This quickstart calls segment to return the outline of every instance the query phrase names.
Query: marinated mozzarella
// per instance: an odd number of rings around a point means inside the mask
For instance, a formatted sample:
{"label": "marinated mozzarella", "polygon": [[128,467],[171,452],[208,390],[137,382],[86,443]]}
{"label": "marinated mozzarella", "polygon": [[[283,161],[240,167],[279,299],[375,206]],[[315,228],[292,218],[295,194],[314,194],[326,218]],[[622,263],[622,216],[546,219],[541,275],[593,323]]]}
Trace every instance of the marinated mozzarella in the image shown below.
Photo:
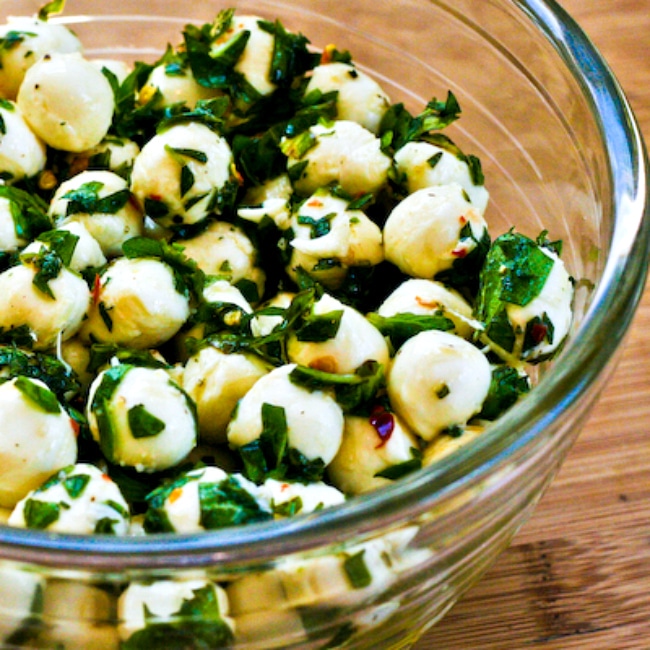
{"label": "marinated mozzarella", "polygon": [[67,53],[78,52],[82,51],[82,45],[78,38],[65,26],[31,17],[16,16],[10,17],[5,25],[0,26],[0,39],[8,39],[9,47],[3,47],[0,57],[0,96],[9,99],[15,98],[22,83],[27,70],[44,56],[56,53]]}
{"label": "marinated mozzarella", "polygon": [[131,189],[146,215],[163,227],[169,227],[200,223],[212,212],[220,212],[224,196],[232,191],[234,163],[230,147],[225,139],[203,124],[193,122],[173,126],[155,136],[145,144],[135,161],[131,178]]}
{"label": "marinated mozzarella", "polygon": [[434,330],[419,333],[404,343],[397,353],[390,370],[387,386],[390,402],[395,411],[418,436],[428,441],[447,429],[462,426],[474,415],[479,412],[490,388],[491,372],[489,362],[483,353],[470,343],[456,335]]}
{"label": "marinated mozzarella", "polygon": [[12,208],[12,201],[4,197],[0,197],[0,252],[10,253],[16,251],[26,245],[25,239],[18,234],[14,214]]}
{"label": "marinated mozzarella", "polygon": [[325,508],[345,502],[345,496],[343,492],[335,487],[320,481],[308,483],[282,481],[268,477],[256,492],[268,502],[276,518],[291,516],[310,513]]}
{"label": "marinated mozzarella", "polygon": [[156,347],[172,338],[186,321],[190,313],[189,298],[179,292],[172,269],[164,262],[151,258],[117,258],[96,279],[91,308],[80,332],[82,339],[114,343],[140,349]]}
{"label": "marinated mozzarella", "polygon": [[101,372],[90,386],[86,413],[93,438],[98,441],[103,453],[110,462],[120,465],[132,467],[141,472],[150,472],[167,469],[181,462],[197,443],[197,425],[193,405],[187,396],[170,378],[166,370],[132,366],[125,364],[113,366]]}
{"label": "marinated mozzarella", "polygon": [[[152,582],[132,582],[122,594],[118,602],[119,633],[122,641],[143,647],[155,647],[161,637],[163,638],[170,625],[183,629],[186,625],[187,633],[198,643],[210,647],[214,644],[226,646],[232,641],[234,625],[229,615],[229,606],[226,592],[216,583],[203,579],[159,580]],[[206,634],[206,641],[202,641],[202,634]],[[184,612],[193,612],[189,616]]]}
{"label": "marinated mozzarella", "polygon": [[359,312],[325,293],[313,306],[312,313],[314,317],[323,317],[330,314],[338,314],[340,318],[338,329],[333,337],[323,341],[300,340],[298,334],[290,334],[287,345],[287,353],[290,360],[294,363],[332,373],[353,373],[366,362],[373,361],[387,367],[389,360],[388,346],[382,334]]}
{"label": "marinated mozzarella", "polygon": [[33,347],[37,350],[46,350],[52,348],[59,339],[65,340],[75,335],[81,327],[90,305],[90,294],[88,286],[80,276],[65,267],[60,268],[58,275],[44,283],[37,282],[40,262],[37,254],[25,256],[25,261],[0,273],[0,329],[9,330],[27,326],[33,339]]}
{"label": "marinated mozzarella", "polygon": [[456,183],[419,190],[408,196],[395,207],[388,217],[383,230],[386,258],[408,275],[421,278],[434,278],[438,273],[450,269],[456,261],[464,258],[472,252],[487,233],[487,224],[481,215],[467,199],[462,187]]}
{"label": "marinated mozzarella", "polygon": [[17,103],[34,132],[50,146],[63,151],[79,152],[97,145],[106,135],[111,125],[114,108],[114,96],[109,82],[99,69],[77,53],[46,55],[28,70],[18,92]]}
{"label": "marinated mozzarella", "polygon": [[267,373],[269,368],[262,360],[253,355],[241,353],[227,354],[212,346],[207,345],[189,358],[184,367],[182,377],[182,384],[184,389],[197,405],[200,441],[215,444],[227,442],[226,429],[232,413],[238,402],[248,391],[256,381]]}
{"label": "marinated mozzarella", "polygon": [[24,623],[29,617],[40,615],[40,607],[45,581],[43,577],[35,573],[4,565],[0,570],[0,643],[8,642],[12,634],[21,628]]}
{"label": "marinated mozzarella", "polygon": [[28,494],[16,505],[8,522],[11,526],[48,530],[54,532],[89,534],[97,533],[104,534],[123,535],[127,533],[129,526],[129,507],[117,485],[104,473],[92,464],[80,463],[62,469],[40,486]]}
{"label": "marinated mozzarella", "polygon": [[295,366],[288,364],[275,369],[258,380],[240,401],[237,409],[228,426],[227,434],[230,445],[235,448],[240,448],[259,439],[264,432],[265,416],[270,417],[269,411],[273,412],[286,423],[287,448],[296,450],[309,461],[319,461],[326,467],[336,454],[341,443],[343,427],[343,415],[341,409],[332,397],[320,390],[311,391],[291,382],[289,375]]}
{"label": "marinated mozzarella", "polygon": [[283,174],[258,185],[253,185],[247,190],[241,203],[237,208],[237,215],[244,220],[260,224],[266,216],[273,221],[279,229],[285,230],[290,226],[291,212],[290,201],[293,191],[290,179],[287,174]]}
{"label": "marinated mozzarella", "polygon": [[0,121],[3,126],[0,141],[0,177],[9,183],[32,177],[44,169],[46,160],[46,148],[44,142],[32,130],[25,119],[21,110],[14,102],[6,101],[0,101]]}
{"label": "marinated mozzarella", "polygon": [[76,462],[77,453],[76,428],[69,415],[46,385],[39,380],[18,377],[0,384],[0,464],[2,468],[2,480],[0,484],[0,507],[13,508],[29,491],[37,488],[56,471]]}
{"label": "marinated mozzarella", "polygon": [[406,175],[406,186],[409,193],[413,193],[426,188],[457,183],[463,188],[468,195],[473,206],[482,216],[485,212],[489,198],[489,193],[483,184],[476,183],[472,176],[467,159],[428,142],[409,142],[395,153],[394,159],[398,175]]}
{"label": "marinated mozzarella", "polygon": [[338,183],[344,191],[353,196],[369,193],[376,194],[386,185],[392,160],[380,150],[380,141],[374,134],[355,122],[340,119],[331,124],[318,124],[310,127],[308,131],[284,142],[283,150],[288,157],[287,171],[294,179],[294,187],[299,194],[307,196],[332,183]]}
{"label": "marinated mozzarella", "polygon": [[316,90],[322,93],[337,91],[336,106],[338,119],[356,122],[373,133],[377,133],[382,118],[390,105],[390,99],[378,83],[367,74],[350,64],[338,62],[332,62],[317,66],[313,70],[305,91],[306,95]]}
{"label": "marinated mozzarella", "polygon": [[114,257],[122,254],[122,244],[127,240],[142,234],[143,226],[143,218],[141,213],[132,202],[127,183],[123,178],[113,172],[105,170],[83,171],[59,186],[50,204],[49,214],[59,226],[73,222],[80,222],[99,244],[105,257]]}

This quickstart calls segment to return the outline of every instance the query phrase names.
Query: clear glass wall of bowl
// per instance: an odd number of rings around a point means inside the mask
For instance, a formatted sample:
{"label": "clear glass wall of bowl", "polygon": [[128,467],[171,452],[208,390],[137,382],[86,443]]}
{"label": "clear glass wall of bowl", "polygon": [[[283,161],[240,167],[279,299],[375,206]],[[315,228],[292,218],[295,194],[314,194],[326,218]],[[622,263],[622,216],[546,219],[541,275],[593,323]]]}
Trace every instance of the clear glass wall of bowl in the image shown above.
{"label": "clear glass wall of bowl", "polygon": [[[119,648],[122,631],[116,604],[121,593],[133,581],[211,580],[228,594],[235,635],[221,646],[245,650],[340,648],[407,648],[442,616],[508,544],[556,472],[607,377],[644,282],[648,227],[641,219],[646,206],[644,153],[634,121],[608,72],[583,36],[559,9],[541,3],[498,0],[337,2],[333,0],[241,1],[237,11],[281,19],[287,28],[304,32],[318,49],[332,43],[353,53],[358,65],[374,74],[394,98],[413,110],[452,89],[464,113],[451,135],[463,149],[481,157],[492,201],[486,215],[493,235],[515,227],[534,238],[543,227],[565,243],[563,256],[577,283],[576,318],[572,340],[528,400],[514,408],[477,443],[391,487],[324,512],[280,524],[266,524],[190,537],[131,539],[80,539],[0,527],[0,635],[6,648]],[[86,56],[150,61],[176,41],[185,22],[208,22],[224,5],[217,2],[129,1],[110,3],[68,1],[65,18],[86,45]],[[343,589],[339,581],[324,579],[361,552],[382,562],[386,569],[370,584]],[[200,613],[167,630],[168,647],[183,647],[206,622]],[[1,15],[34,13],[41,3],[4,0]],[[312,577],[310,586],[287,587],[282,577],[297,566]]]}

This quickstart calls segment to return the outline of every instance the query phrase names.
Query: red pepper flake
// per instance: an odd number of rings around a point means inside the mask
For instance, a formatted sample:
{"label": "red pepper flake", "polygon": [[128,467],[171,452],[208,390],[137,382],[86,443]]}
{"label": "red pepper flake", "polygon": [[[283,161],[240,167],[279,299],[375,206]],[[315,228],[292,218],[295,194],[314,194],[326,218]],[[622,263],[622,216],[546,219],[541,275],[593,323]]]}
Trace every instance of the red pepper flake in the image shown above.
{"label": "red pepper flake", "polygon": [[72,426],[73,432],[75,437],[78,437],[80,432],[80,426],[78,422],[72,418],[70,418],[71,428]]}
{"label": "red pepper flake", "polygon": [[103,473],[101,477],[104,480],[108,482],[112,482],[112,480],[110,477],[110,476],[105,473]]}
{"label": "red pepper flake", "polygon": [[452,250],[451,254],[455,257],[459,258],[463,259],[462,258],[466,257],[468,253],[467,249],[463,247],[464,248],[459,248]]}
{"label": "red pepper flake", "polygon": [[321,60],[320,62],[322,65],[332,63],[332,56],[335,50],[336,50],[336,46],[332,44],[328,44],[325,48],[321,56]]}
{"label": "red pepper flake", "polygon": [[464,225],[468,221],[467,218],[463,215],[462,214],[459,218],[459,222]]}
{"label": "red pepper flake", "polygon": [[172,504],[180,498],[182,494],[182,489],[180,488],[175,488],[170,494],[168,498],[169,503]]}
{"label": "red pepper flake", "polygon": [[319,199],[311,199],[307,204],[308,207],[322,207],[323,205],[322,201]]}
{"label": "red pepper flake", "polygon": [[531,326],[530,335],[531,339],[537,344],[541,343],[547,335],[548,331],[548,327],[542,323],[536,323]]}
{"label": "red pepper flake", "polygon": [[378,405],[373,408],[369,418],[369,422],[374,428],[380,438],[380,442],[375,448],[379,448],[385,445],[392,435],[395,427],[395,421],[392,413],[385,410],[383,406]]}
{"label": "red pepper flake", "polygon": [[101,279],[99,274],[95,274],[93,285],[92,296],[93,303],[96,304],[99,302],[101,290]]}
{"label": "red pepper flake", "polygon": [[157,202],[161,202],[162,200],[162,196],[159,194],[150,194],[149,197],[150,200]]}

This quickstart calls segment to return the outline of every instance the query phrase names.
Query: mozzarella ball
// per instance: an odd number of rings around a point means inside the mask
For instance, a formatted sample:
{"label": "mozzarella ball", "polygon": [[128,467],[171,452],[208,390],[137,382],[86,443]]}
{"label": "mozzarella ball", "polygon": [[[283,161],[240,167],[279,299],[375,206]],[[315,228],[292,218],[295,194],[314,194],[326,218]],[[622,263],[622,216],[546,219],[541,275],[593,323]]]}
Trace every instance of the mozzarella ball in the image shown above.
{"label": "mozzarella ball", "polygon": [[15,99],[26,72],[29,68],[47,54],[80,52],[82,48],[81,42],[69,29],[62,25],[25,16],[10,17],[5,25],[0,26],[0,39],[9,39],[11,46],[3,49],[0,58],[0,97]]}
{"label": "mozzarella ball", "polygon": [[31,490],[35,489],[55,472],[62,468],[75,463],[77,454],[75,427],[70,417],[44,383],[38,380],[19,377],[0,384],[0,465],[2,469],[2,481],[0,485],[0,506],[11,508]]}
{"label": "mozzarella ball", "polygon": [[117,174],[105,170],[83,171],[62,183],[56,191],[51,201],[48,213],[59,226],[75,221],[82,223],[99,244],[104,255],[108,257],[113,257],[122,254],[122,245],[126,240],[141,235],[143,230],[143,221],[142,214],[130,199],[127,182]]}
{"label": "mozzarella ball", "polygon": [[[296,137],[295,141],[285,140],[282,146],[288,157],[287,169],[290,176],[294,166],[306,164],[298,178],[294,180],[294,189],[302,195],[310,196],[318,189],[332,183],[339,183],[344,191],[353,196],[368,193],[377,194],[386,184],[392,160],[380,150],[380,140],[372,133],[355,122],[340,120],[330,125],[318,124],[310,127],[309,131]],[[303,153],[300,145],[307,137],[313,139],[312,146]]]}
{"label": "mozzarella ball", "polygon": [[56,532],[86,534],[101,533],[117,535],[123,535],[127,533],[129,525],[129,507],[117,485],[97,467],[86,463],[80,463],[62,469],[40,486],[25,496],[16,506],[9,520],[10,526],[41,529]]}
{"label": "mozzarella ball", "polygon": [[92,435],[99,443],[103,453],[110,462],[148,472],[162,470],[172,467],[182,461],[196,444],[197,430],[194,406],[189,398],[170,378],[166,370],[124,365],[116,365],[100,373],[91,385],[87,405],[87,418]]}
{"label": "mozzarella ball", "polygon": [[[424,278],[433,278],[437,273],[450,269],[456,260],[466,257],[477,245],[487,231],[487,224],[479,212],[467,201],[462,187],[455,182],[448,185],[419,190],[403,199],[390,213],[383,230],[386,259],[410,276]],[[471,228],[472,237],[465,237],[462,229]]]}
{"label": "mozzarella ball", "polygon": [[340,62],[334,62],[317,66],[313,70],[305,91],[306,95],[316,90],[326,93],[333,91],[338,91],[336,103],[338,119],[356,122],[373,133],[377,133],[383,116],[390,105],[390,99],[378,83],[368,75],[349,64]]}
{"label": "mozzarella ball", "polygon": [[321,459],[324,465],[328,465],[336,454],[341,443],[343,427],[343,415],[341,409],[334,399],[322,391],[311,391],[291,382],[289,374],[296,365],[290,364],[275,369],[258,380],[241,400],[236,412],[227,429],[229,444],[237,449],[259,438],[263,431],[262,416],[262,408],[264,404],[269,404],[283,409],[287,426],[288,447],[299,451],[309,460]]}
{"label": "mozzarella ball", "polygon": [[189,65],[177,68],[170,72],[166,64],[155,65],[145,84],[138,94],[139,104],[145,104],[152,100],[158,90],[159,95],[154,104],[155,108],[169,107],[178,104],[183,104],[192,109],[198,101],[212,98],[218,95],[219,91],[201,86],[195,79]]}
{"label": "mozzarella ball", "polygon": [[[254,336],[261,337],[266,336],[271,333],[274,329],[284,321],[283,315],[265,315],[261,314],[255,316],[251,321],[251,330]],[[275,309],[285,310],[289,308],[296,294],[291,292],[280,292],[260,306],[258,312],[268,309]]]}
{"label": "mozzarella ball", "polygon": [[396,152],[394,158],[398,174],[406,175],[406,183],[408,192],[413,193],[421,189],[453,183],[458,183],[467,193],[474,207],[481,215],[485,212],[490,195],[484,185],[477,185],[473,182],[468,163],[453,153],[428,142],[409,142]]}
{"label": "mozzarella ball", "polygon": [[233,284],[237,284],[240,280],[249,280],[255,284],[259,295],[263,294],[265,275],[263,270],[257,266],[257,252],[250,239],[240,228],[229,223],[221,221],[215,221],[194,238],[177,241],[183,247],[185,255],[196,262],[198,267],[208,275],[223,277]]}
{"label": "mozzarella ball", "polygon": [[139,349],[154,348],[172,338],[189,317],[189,298],[178,292],[171,267],[159,260],[146,258],[118,258],[112,262],[98,278],[92,305],[81,331],[82,339],[114,343]]}
{"label": "mozzarella ball", "polygon": [[451,435],[444,433],[437,436],[427,445],[423,453],[422,461],[424,466],[428,466],[444,458],[477,439],[485,430],[484,426],[475,425],[473,426],[465,426],[459,434]]}
{"label": "mozzarella ball", "polygon": [[259,224],[266,217],[270,218],[280,230],[286,230],[290,225],[291,213],[290,200],[293,193],[293,188],[287,174],[282,174],[278,177],[266,181],[259,185],[254,185],[248,188],[241,202],[237,208],[237,215],[242,219]]}
{"label": "mozzarella ball", "polygon": [[189,359],[184,367],[182,384],[184,389],[196,404],[198,417],[200,439],[204,442],[216,444],[226,442],[226,428],[232,413],[238,402],[259,378],[268,372],[267,366],[256,356],[240,353],[225,354],[211,345],[203,348]]}
{"label": "mozzarella ball", "polygon": [[31,264],[25,263],[10,268],[0,274],[0,327],[6,330],[24,326],[29,328],[34,339],[33,347],[37,350],[45,350],[53,347],[58,339],[65,340],[73,336],[79,331],[90,304],[90,293],[87,285],[81,277],[66,268],[61,268],[58,276],[46,283],[54,297],[50,297],[33,283],[38,270]]}
{"label": "mozzarella ball", "polygon": [[[384,259],[381,229],[360,210],[348,210],[348,201],[331,195],[328,191],[319,190],[302,204],[290,222],[294,238],[289,242],[292,250],[289,273],[295,279],[296,269],[301,268],[328,288],[336,288],[344,278],[349,266],[373,266],[379,264]],[[336,261],[336,264],[328,264],[321,268],[323,260]]]}
{"label": "mozzarella ball", "polygon": [[173,482],[160,488],[149,494],[147,498],[148,506],[144,521],[145,531],[149,533],[164,532],[190,533],[236,525],[241,525],[272,519],[269,506],[265,499],[258,497],[256,485],[240,475],[230,475],[220,468],[210,466],[184,473]]}
{"label": "mozzarella ball", "polygon": [[268,477],[258,489],[258,494],[268,502],[276,517],[281,518],[318,511],[324,508],[340,504],[345,501],[345,495],[338,489],[321,481],[306,483],[281,481]]}
{"label": "mozzarella ball", "polygon": [[91,352],[89,347],[76,336],[61,343],[58,349],[58,353],[61,360],[71,368],[80,382],[84,393],[94,378],[94,374],[88,371],[91,359]]}
{"label": "mozzarella ball", "polygon": [[276,87],[270,78],[271,65],[274,54],[275,40],[274,36],[260,27],[258,21],[263,20],[259,17],[251,15],[234,16],[230,27],[212,44],[212,55],[216,54],[235,36],[244,30],[250,33],[244,50],[234,66],[234,71],[242,75],[249,84],[261,95],[269,95]]}
{"label": "mozzarella ball", "polygon": [[[233,639],[234,622],[228,617],[229,605],[226,593],[218,584],[202,579],[180,579],[138,583],[132,582],[118,599],[119,634],[123,642],[129,641],[142,647],[155,647],[156,642],[171,624],[177,629],[184,630],[188,638],[194,638],[198,645],[201,640],[200,629],[197,625],[197,619],[204,624],[210,623],[208,641],[199,645],[208,647],[215,643],[220,647],[227,647]],[[221,634],[217,639],[217,627],[221,623]],[[150,630],[153,636],[152,640],[147,640],[147,635]],[[183,612],[195,612],[195,615],[184,615]]]}
{"label": "mozzarella ball", "polygon": [[428,441],[450,427],[462,426],[474,415],[479,412],[488,393],[491,380],[491,371],[489,363],[481,351],[464,339],[449,333],[433,330],[420,333],[405,342],[395,356],[388,378],[387,387],[390,402],[394,410],[418,436]]}
{"label": "mozzarella ball", "polygon": [[384,410],[380,413],[373,413],[370,417],[346,416],[342,443],[337,454],[328,468],[328,476],[333,484],[347,494],[354,495],[373,490],[392,483],[391,479],[378,476],[381,472],[397,465],[412,462],[419,453],[419,446],[416,438],[406,427],[399,417]]}
{"label": "mozzarella ball", "polygon": [[107,136],[97,145],[74,156],[71,165],[72,169],[78,168],[77,173],[87,170],[105,170],[113,172],[124,179],[129,180],[135,160],[140,151],[138,144],[127,138],[121,138],[113,136]]}
{"label": "mozzarella ball", "polygon": [[325,293],[314,305],[312,312],[315,316],[327,314],[331,312],[342,311],[339,328],[334,337],[321,342],[300,341],[295,334],[291,334],[287,346],[287,354],[291,362],[331,373],[352,373],[367,361],[375,361],[387,368],[390,358],[388,346],[382,334],[360,313]]}
{"label": "mozzarella ball", "polygon": [[16,233],[16,225],[12,208],[14,202],[4,197],[0,197],[0,252],[14,252],[26,245],[28,242]]}
{"label": "mozzarella ball", "polygon": [[118,650],[119,638],[115,625],[117,604],[115,596],[110,590],[84,582],[71,579],[48,579],[43,598],[42,620],[48,622],[39,635],[38,642],[45,648],[65,648],[65,650],[86,650],[90,648],[102,648],[102,650]]}
{"label": "mozzarella ball", "polygon": [[[540,251],[553,260],[553,265],[540,293],[526,305],[506,304],[507,316],[515,334],[515,354],[527,361],[538,361],[549,357],[559,348],[568,335],[572,320],[573,283],[562,260],[553,252],[541,246]],[[526,345],[527,332],[532,341]]]}
{"label": "mozzarella ball", "polygon": [[78,54],[48,54],[28,70],[18,93],[17,102],[34,132],[53,148],[66,151],[78,152],[97,145],[106,135],[111,124],[114,108],[114,96],[109,82],[98,68]]}
{"label": "mozzarella ball", "polygon": [[12,102],[5,102],[0,104],[0,118],[3,124],[2,135],[0,139],[0,176],[9,183],[34,176],[44,169],[46,161],[46,148],[44,143],[31,129],[18,106]]}
{"label": "mozzarella ball", "polygon": [[131,178],[131,189],[147,215],[164,227],[169,227],[199,223],[213,211],[218,212],[220,195],[231,181],[231,173],[234,164],[232,153],[226,140],[204,125],[194,122],[174,126],[156,135],[145,144],[135,161]]}
{"label": "mozzarella ball", "polygon": [[30,616],[40,616],[39,604],[42,600],[42,595],[45,581],[42,577],[33,572],[22,570],[9,566],[3,566],[0,570],[0,611],[2,615],[0,619],[0,643],[7,642],[12,634],[20,629]]}
{"label": "mozzarella ball", "polygon": [[410,314],[428,316],[439,314],[447,318],[453,322],[454,328],[450,332],[465,338],[470,338],[475,329],[472,308],[466,300],[456,291],[446,287],[440,282],[424,279],[409,279],[397,287],[384,301],[379,307],[377,312],[380,316],[389,317],[401,314]]}

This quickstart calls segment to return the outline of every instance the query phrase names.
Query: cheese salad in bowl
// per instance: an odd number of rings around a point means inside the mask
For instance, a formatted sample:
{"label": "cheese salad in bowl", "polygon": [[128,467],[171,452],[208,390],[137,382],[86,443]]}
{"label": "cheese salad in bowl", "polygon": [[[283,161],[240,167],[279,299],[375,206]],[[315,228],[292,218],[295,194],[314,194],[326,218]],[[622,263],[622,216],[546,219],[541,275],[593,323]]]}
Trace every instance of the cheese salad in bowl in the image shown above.
{"label": "cheese salad in bowl", "polygon": [[[416,639],[395,622],[410,605],[414,622],[426,601],[401,592],[418,589],[418,571],[434,566],[439,591],[445,554],[425,524],[488,492],[508,473],[507,462],[476,487],[434,507],[422,504],[448,491],[444,480],[435,488],[436,469],[447,463],[459,478],[478,470],[454,460],[486,449],[495,424],[533,399],[538,387],[563,366],[550,363],[568,343],[594,287],[563,260],[564,233],[509,217],[491,221],[491,183],[481,159],[451,135],[461,119],[461,103],[451,88],[413,108],[393,98],[379,76],[357,64],[356,52],[286,27],[283,19],[229,7],[218,7],[206,22],[179,22],[177,35],[149,59],[95,55],[81,33],[89,17],[60,15],[65,3],[55,0],[30,15],[9,16],[0,30],[0,497],[7,536],[19,535],[0,570],[0,634],[6,647],[325,648],[406,647]],[[429,488],[417,515],[394,512],[378,529],[363,511],[418,479]],[[56,571],[40,573],[29,555],[40,548]],[[450,599],[430,604],[428,618],[441,615]],[[358,507],[357,525],[337,533],[336,516],[349,525]],[[494,497],[495,527],[503,497]]]}

